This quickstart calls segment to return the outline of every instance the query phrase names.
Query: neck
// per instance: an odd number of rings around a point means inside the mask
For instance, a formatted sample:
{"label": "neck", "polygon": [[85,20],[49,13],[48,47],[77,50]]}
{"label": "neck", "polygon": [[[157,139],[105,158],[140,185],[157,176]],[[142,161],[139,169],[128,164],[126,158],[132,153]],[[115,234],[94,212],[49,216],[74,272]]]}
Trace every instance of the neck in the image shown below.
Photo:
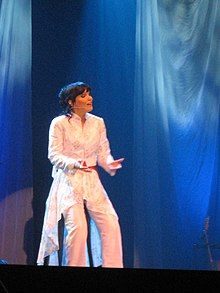
{"label": "neck", "polygon": [[74,113],[80,117],[83,124],[84,124],[85,120],[86,120],[85,115],[86,117],[86,112],[81,110],[81,111],[77,109],[78,110],[75,109]]}

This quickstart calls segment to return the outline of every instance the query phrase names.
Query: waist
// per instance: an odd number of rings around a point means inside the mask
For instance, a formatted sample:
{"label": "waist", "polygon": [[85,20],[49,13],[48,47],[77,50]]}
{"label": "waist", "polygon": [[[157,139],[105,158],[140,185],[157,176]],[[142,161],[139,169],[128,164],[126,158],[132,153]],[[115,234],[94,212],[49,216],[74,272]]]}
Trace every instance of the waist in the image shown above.
{"label": "waist", "polygon": [[97,165],[92,165],[94,166],[88,166],[88,168],[96,171],[97,173],[98,171]]}

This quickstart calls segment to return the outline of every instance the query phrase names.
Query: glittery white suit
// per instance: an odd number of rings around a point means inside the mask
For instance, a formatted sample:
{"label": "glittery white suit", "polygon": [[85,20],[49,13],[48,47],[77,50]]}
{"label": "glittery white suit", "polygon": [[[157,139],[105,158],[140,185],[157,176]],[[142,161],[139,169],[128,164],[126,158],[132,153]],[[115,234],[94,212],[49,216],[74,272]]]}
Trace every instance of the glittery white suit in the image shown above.
{"label": "glittery white suit", "polygon": [[[63,265],[78,266],[88,266],[88,258],[86,241],[87,235],[87,225],[85,220],[84,203],[91,217],[91,247],[93,258],[93,265],[107,267],[123,267],[122,252],[121,233],[117,215],[103,187],[98,174],[95,170],[88,172],[73,168],[77,161],[84,160],[87,166],[93,166],[98,165],[104,168],[110,175],[114,175],[107,165],[113,161],[106,133],[106,129],[103,119],[86,112],[86,120],[83,128],[79,116],[75,114],[70,117],[63,115],[52,120],[50,127],[49,136],[48,157],[53,165],[53,181],[46,204],[43,228],[37,263],[42,265],[46,256],[50,255],[50,260],[54,259],[59,248],[58,239],[58,222],[61,218],[61,214],[64,214],[66,232],[64,239],[64,245],[65,257],[63,257]],[[51,261],[51,263],[57,265],[56,261]]]}

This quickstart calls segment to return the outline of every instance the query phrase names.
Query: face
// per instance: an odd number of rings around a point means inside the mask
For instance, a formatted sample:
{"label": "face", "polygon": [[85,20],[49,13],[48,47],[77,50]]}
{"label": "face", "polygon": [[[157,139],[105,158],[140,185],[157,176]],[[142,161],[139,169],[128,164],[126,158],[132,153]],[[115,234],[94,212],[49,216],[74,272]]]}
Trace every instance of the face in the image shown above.
{"label": "face", "polygon": [[78,95],[73,103],[73,108],[75,113],[82,113],[91,112],[93,109],[93,99],[89,92],[85,90],[81,95]]}

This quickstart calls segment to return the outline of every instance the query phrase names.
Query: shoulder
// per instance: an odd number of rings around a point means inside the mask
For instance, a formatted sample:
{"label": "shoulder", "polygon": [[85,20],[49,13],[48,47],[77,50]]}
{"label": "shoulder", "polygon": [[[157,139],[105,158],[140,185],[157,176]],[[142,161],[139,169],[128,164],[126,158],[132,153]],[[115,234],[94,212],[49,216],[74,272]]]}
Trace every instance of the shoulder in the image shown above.
{"label": "shoulder", "polygon": [[88,118],[89,124],[90,125],[92,126],[90,127],[94,127],[101,133],[106,132],[106,127],[104,119],[102,117],[98,116],[88,113],[87,120]]}
{"label": "shoulder", "polygon": [[103,123],[104,121],[105,120],[101,117],[90,113],[87,113],[87,120],[88,118],[91,122],[92,121],[100,123]]}
{"label": "shoulder", "polygon": [[59,116],[58,116],[52,119],[51,124],[51,126],[59,125],[66,124],[64,123],[68,122],[68,117],[65,115],[61,115]]}

